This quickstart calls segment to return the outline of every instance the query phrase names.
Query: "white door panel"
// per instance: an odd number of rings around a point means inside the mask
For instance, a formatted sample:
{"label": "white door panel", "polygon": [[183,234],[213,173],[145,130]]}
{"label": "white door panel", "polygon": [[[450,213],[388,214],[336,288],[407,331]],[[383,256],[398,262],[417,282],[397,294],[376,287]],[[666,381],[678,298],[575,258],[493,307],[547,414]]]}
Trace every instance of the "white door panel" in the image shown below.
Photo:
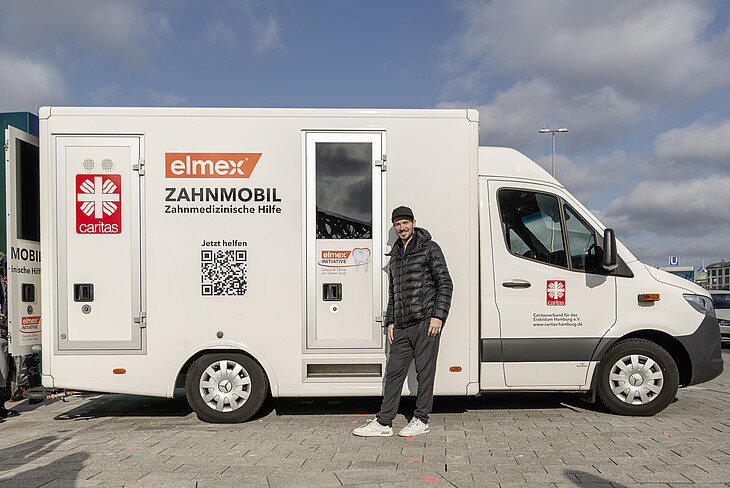
{"label": "white door panel", "polygon": [[141,260],[140,230],[141,225],[140,174],[134,167],[139,163],[141,152],[141,141],[139,137],[82,137],[56,137],[57,176],[59,221],[59,287],[58,292],[59,314],[58,349],[71,351],[118,350],[143,351],[142,330],[144,324],[142,313]]}
{"label": "white door panel", "polygon": [[16,357],[33,353],[33,347],[41,344],[41,304],[40,271],[41,261],[40,248],[39,163],[38,138],[11,126],[6,129],[6,189],[7,247],[7,272],[8,282],[7,292],[9,341],[10,353]]}
{"label": "white door panel", "polygon": [[350,349],[383,349],[382,324],[375,319],[381,314],[382,248],[382,171],[375,163],[382,158],[383,133],[339,132],[335,133],[305,133],[307,214],[307,323],[306,340],[307,348]]}
{"label": "white door panel", "polygon": [[616,285],[614,277],[586,272],[595,269],[595,236],[580,215],[569,207],[567,195],[535,185],[521,185],[518,189],[506,183],[490,182],[489,186],[492,218],[494,272],[496,300],[500,316],[500,326],[506,385],[511,386],[572,386],[585,384],[591,355],[601,338],[616,320]]}

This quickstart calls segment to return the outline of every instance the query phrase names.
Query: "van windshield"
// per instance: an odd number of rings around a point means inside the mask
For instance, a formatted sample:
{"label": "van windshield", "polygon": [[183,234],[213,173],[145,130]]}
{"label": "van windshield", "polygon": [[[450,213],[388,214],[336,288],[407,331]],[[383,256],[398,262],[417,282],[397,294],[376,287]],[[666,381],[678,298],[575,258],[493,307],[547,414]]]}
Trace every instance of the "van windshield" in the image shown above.
{"label": "van windshield", "polygon": [[714,309],[730,309],[730,293],[722,293],[714,294],[710,293],[713,301]]}

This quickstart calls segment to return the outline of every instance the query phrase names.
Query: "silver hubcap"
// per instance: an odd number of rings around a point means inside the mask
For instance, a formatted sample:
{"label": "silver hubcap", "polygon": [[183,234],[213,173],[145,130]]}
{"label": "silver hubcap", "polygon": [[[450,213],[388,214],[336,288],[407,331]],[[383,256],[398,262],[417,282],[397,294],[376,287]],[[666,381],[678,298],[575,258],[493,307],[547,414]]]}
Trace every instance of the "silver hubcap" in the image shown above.
{"label": "silver hubcap", "polygon": [[660,366],[649,357],[639,354],[634,354],[623,357],[614,364],[609,375],[609,387],[617,398],[626,403],[636,405],[641,405],[650,402],[656,398],[662,390],[664,379]]}
{"label": "silver hubcap", "polygon": [[222,360],[212,364],[202,373],[199,383],[200,394],[204,402],[211,408],[220,412],[229,412],[240,408],[248,399],[251,389],[251,382],[249,374],[240,364],[231,360]]}

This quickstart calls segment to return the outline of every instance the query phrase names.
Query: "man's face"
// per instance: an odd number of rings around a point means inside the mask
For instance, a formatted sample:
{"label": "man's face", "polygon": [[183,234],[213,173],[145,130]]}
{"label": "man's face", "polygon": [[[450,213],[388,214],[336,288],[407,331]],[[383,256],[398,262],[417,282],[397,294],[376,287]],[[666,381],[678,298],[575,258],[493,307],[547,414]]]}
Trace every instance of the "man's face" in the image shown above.
{"label": "man's face", "polygon": [[403,242],[407,242],[412,236],[414,232],[415,224],[415,220],[411,220],[406,217],[397,217],[394,222],[393,225],[396,232],[399,237]]}

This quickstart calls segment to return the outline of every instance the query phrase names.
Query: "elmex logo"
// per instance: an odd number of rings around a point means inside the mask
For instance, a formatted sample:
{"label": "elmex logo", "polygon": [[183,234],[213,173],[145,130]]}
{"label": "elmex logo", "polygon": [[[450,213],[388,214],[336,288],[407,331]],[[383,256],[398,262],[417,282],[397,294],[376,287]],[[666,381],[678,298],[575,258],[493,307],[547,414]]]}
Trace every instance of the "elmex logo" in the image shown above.
{"label": "elmex logo", "polygon": [[562,280],[547,280],[547,306],[565,306],[566,302],[566,282]]}
{"label": "elmex logo", "polygon": [[78,234],[121,234],[121,175],[109,174],[104,175],[76,174],[76,230]]}
{"label": "elmex logo", "polygon": [[370,262],[371,252],[368,248],[355,248],[351,251],[333,250],[321,251],[321,259],[317,264],[324,267],[351,267],[364,266],[365,271],[367,271],[367,266]]}
{"label": "elmex logo", "polygon": [[165,153],[165,177],[170,178],[249,178],[260,158],[263,153]]}
{"label": "elmex logo", "polygon": [[35,333],[40,331],[40,322],[41,316],[30,316],[28,317],[22,317],[22,320],[20,330],[21,333]]}

